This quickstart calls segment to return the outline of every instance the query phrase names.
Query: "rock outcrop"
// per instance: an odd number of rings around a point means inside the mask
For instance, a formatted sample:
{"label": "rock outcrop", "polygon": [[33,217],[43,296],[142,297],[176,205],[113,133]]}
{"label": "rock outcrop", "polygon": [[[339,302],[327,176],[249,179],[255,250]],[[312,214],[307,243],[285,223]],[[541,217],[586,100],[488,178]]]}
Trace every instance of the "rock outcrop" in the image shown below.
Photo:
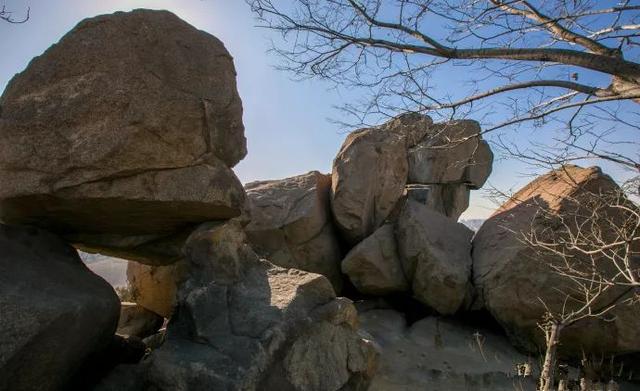
{"label": "rock outcrop", "polygon": [[165,318],[170,318],[173,312],[175,306],[178,287],[182,281],[186,278],[187,268],[187,263],[183,260],[167,266],[151,266],[134,262],[129,262],[127,269],[127,278],[131,292],[131,299],[142,307],[155,313]]}
{"label": "rock outcrop", "polygon": [[168,327],[166,341],[131,373],[137,373],[134,380],[112,379],[120,384],[132,381],[131,389],[188,390],[199,388],[233,390],[364,390],[367,386],[376,368],[377,352],[372,343],[362,338],[357,331],[357,312],[350,300],[336,298],[330,283],[324,276],[293,269],[285,269],[259,259],[247,243],[239,223],[233,220],[226,223],[207,223],[194,232],[186,243],[185,252],[190,265],[190,277],[181,287],[177,309]]}
{"label": "rock outcrop", "polygon": [[533,377],[516,377],[516,364],[527,364],[534,368],[536,361],[517,352],[509,343],[507,339],[490,331],[463,325],[451,320],[435,317],[427,317],[407,327],[403,314],[390,309],[372,309],[360,313],[361,328],[372,336],[381,347],[380,368],[368,390],[373,391],[445,390],[450,391],[491,391],[536,390],[536,385]]}
{"label": "rock outcrop", "polygon": [[204,221],[229,218],[239,215],[244,202],[244,191],[231,169],[246,154],[241,101],[237,92],[232,58],[218,39],[193,27],[167,11],[137,10],[100,16],[83,21],[11,80],[1,98],[0,131],[0,217],[3,222],[41,226],[60,234],[93,236],[88,247],[103,248],[101,235],[144,235],[167,234]]}
{"label": "rock outcrop", "polygon": [[361,129],[349,134],[333,163],[331,202],[336,224],[344,238],[350,245],[355,245],[373,232],[392,216],[402,202],[403,194],[456,221],[469,205],[469,191],[482,187],[491,172],[493,155],[487,142],[481,139],[479,123],[470,120],[433,124],[429,117],[417,114],[404,114],[378,127]]}
{"label": "rock outcrop", "polygon": [[[619,192],[619,188],[611,178],[601,172],[597,167],[585,168],[566,166],[538,178],[519,191],[484,223],[473,239],[474,280],[479,296],[475,307],[484,305],[504,327],[515,344],[534,351],[544,344],[543,336],[537,326],[546,311],[542,301],[553,313],[560,313],[566,305],[568,310],[573,308],[572,299],[567,303],[565,293],[577,287],[568,279],[553,271],[552,266],[564,261],[556,256],[527,244],[524,239],[526,235],[536,234],[538,238],[567,239],[569,232],[575,235],[583,221],[581,216],[591,216],[595,209],[591,207],[594,201],[611,192]],[[583,350],[589,352],[622,353],[640,350],[640,320],[637,316],[639,305],[631,307],[626,305],[619,306],[610,313],[607,321],[594,318],[581,321],[563,330],[560,348],[565,353],[580,356]],[[598,213],[605,213],[598,220],[590,219],[589,232],[584,232],[582,237],[587,238],[590,232],[601,234],[604,241],[612,233],[611,227],[624,221],[619,209],[601,208]],[[587,255],[568,252],[574,264],[579,266],[581,261],[591,265],[591,258]],[[612,264],[601,260],[597,256],[593,259],[605,275]],[[619,289],[612,289],[594,306],[620,294]]]}
{"label": "rock outcrop", "polygon": [[342,281],[340,270],[341,250],[331,220],[329,197],[332,177],[313,171],[306,174],[279,180],[253,182],[245,185],[251,222],[245,228],[251,246],[260,256],[281,267],[298,269],[324,275],[330,280],[338,293],[341,289]]}
{"label": "rock outcrop", "polygon": [[117,326],[120,303],[113,289],[102,279],[91,272],[83,263],[75,250],[55,235],[36,228],[0,225],[0,390],[52,390],[65,389],[75,373],[89,356],[109,346]]}
{"label": "rock outcrop", "polygon": [[471,241],[473,232],[462,224],[453,222],[445,216],[430,209],[412,200],[408,200],[398,218],[396,229],[396,236],[398,244],[398,249],[405,274],[412,283],[413,295],[419,300],[442,314],[453,314],[461,308],[465,300],[469,301],[472,293],[471,278],[472,261],[471,256]]}

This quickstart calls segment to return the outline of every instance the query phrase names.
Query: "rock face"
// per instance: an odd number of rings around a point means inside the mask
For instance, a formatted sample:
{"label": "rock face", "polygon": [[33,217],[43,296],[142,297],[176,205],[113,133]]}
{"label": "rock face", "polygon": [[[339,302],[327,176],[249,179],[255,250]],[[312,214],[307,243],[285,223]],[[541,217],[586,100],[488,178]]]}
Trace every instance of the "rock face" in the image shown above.
{"label": "rock face", "polygon": [[181,390],[202,389],[243,390],[365,390],[376,368],[377,352],[373,345],[357,334],[357,312],[348,299],[337,299],[328,280],[321,275],[278,267],[258,258],[248,245],[240,224],[233,220],[225,224],[215,223],[204,224],[191,235],[184,250],[190,263],[190,276],[181,289],[177,310],[168,328],[166,342],[137,367],[136,385],[127,385],[133,389]]}
{"label": "rock face", "polygon": [[481,130],[479,125],[476,121],[465,120],[431,125],[427,134],[422,141],[410,149],[408,154],[409,164],[408,183],[435,184],[464,184],[474,189],[480,188],[489,176],[492,167],[493,155],[487,143],[478,136]]}
{"label": "rock face", "polygon": [[116,329],[120,305],[117,295],[105,281],[91,272],[82,262],[75,250],[57,237],[44,231],[34,228],[0,225],[0,348],[0,390],[51,390],[64,389],[87,357],[109,345]]}
{"label": "rock face", "polygon": [[134,336],[140,338],[145,338],[154,334],[160,329],[164,321],[163,317],[135,303],[127,302],[123,302],[121,305],[120,316],[117,330],[117,334],[124,336]]}
{"label": "rock face", "polygon": [[[591,215],[590,203],[601,194],[619,190],[615,182],[596,167],[582,168],[575,166],[567,166],[536,179],[518,192],[489,219],[484,223],[473,240],[474,280],[479,295],[476,306],[484,305],[505,328],[513,342],[533,351],[544,343],[537,325],[546,310],[538,298],[542,299],[553,312],[561,312],[566,296],[558,292],[569,292],[574,286],[568,279],[560,276],[552,270],[550,265],[562,260],[552,255],[538,251],[524,243],[522,235],[534,232],[544,239],[547,234],[559,239],[567,236],[562,224],[558,224],[560,217],[569,222],[568,226],[575,235],[574,217],[579,214]],[[582,350],[599,352],[620,353],[640,350],[640,320],[637,316],[638,304],[634,306],[619,306],[610,314],[613,321],[585,320],[563,330],[560,349],[569,354],[581,355]],[[608,235],[610,224],[603,221],[589,230]],[[621,216],[610,210],[606,215],[610,222],[620,222]],[[582,255],[574,254],[576,262],[580,260],[591,262]],[[612,295],[618,295],[617,290],[611,290]],[[607,263],[598,262],[599,268]]]}
{"label": "rock face", "polygon": [[4,222],[43,226],[62,234],[95,234],[142,235],[173,232],[191,224],[237,216],[243,204],[243,188],[230,168],[246,155],[241,102],[237,92],[232,58],[218,39],[193,27],[166,11],[135,10],[131,12],[100,16],[83,21],[12,80],[1,97],[0,134],[0,217]]}
{"label": "rock face", "polygon": [[491,172],[493,155],[487,142],[481,139],[479,123],[467,120],[433,124],[429,117],[416,114],[404,114],[378,127],[361,129],[349,134],[333,163],[331,202],[336,224],[347,243],[355,245],[380,227],[399,206],[403,194],[456,221],[468,206],[470,190],[482,187]]}
{"label": "rock face", "polygon": [[492,332],[458,324],[454,321],[435,317],[425,318],[407,327],[403,314],[389,309],[374,309],[360,313],[361,328],[372,336],[382,349],[380,367],[370,386],[369,391],[403,391],[426,390],[469,391],[491,391],[536,390],[536,385],[532,378],[516,377],[515,366],[521,364],[537,364],[516,351],[505,338]]}
{"label": "rock face", "polygon": [[432,210],[412,200],[408,200],[398,218],[396,229],[396,235],[400,257],[402,261],[405,274],[412,283],[413,294],[419,300],[436,310],[441,314],[454,314],[471,296],[471,240],[474,233],[462,224],[453,222],[445,216]]}
{"label": "rock face", "polygon": [[331,281],[336,291],[341,290],[342,278],[340,271],[340,262],[341,256],[340,247],[332,225],[329,206],[329,193],[331,185],[331,177],[315,171],[306,174],[280,180],[253,182],[245,185],[251,221],[245,228],[251,246],[260,256],[279,266],[298,269],[324,275]]}
{"label": "rock face", "polygon": [[187,265],[184,260],[174,264],[163,266],[151,266],[134,262],[129,262],[127,269],[127,279],[131,288],[132,300],[144,308],[157,314],[165,318],[170,318],[173,312],[175,305],[178,286],[186,276],[187,270]]}
{"label": "rock face", "polygon": [[346,240],[351,244],[355,244],[376,230],[384,221],[393,209],[404,191],[408,170],[406,140],[401,134],[381,128],[370,128],[353,132],[348,136],[333,163],[331,198],[332,209],[336,224]]}
{"label": "rock face", "polygon": [[402,264],[398,254],[394,233],[394,224],[385,224],[353,248],[347,255],[342,263],[342,271],[346,274],[357,289],[362,293],[376,295],[383,295],[396,292],[401,292],[409,290],[409,284],[405,276]]}

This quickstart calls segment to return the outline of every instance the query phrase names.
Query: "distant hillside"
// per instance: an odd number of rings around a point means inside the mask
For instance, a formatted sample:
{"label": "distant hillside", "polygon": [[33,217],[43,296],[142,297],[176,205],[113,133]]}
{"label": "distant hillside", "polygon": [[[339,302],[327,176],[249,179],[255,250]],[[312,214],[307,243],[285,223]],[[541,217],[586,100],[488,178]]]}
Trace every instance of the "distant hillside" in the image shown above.
{"label": "distant hillside", "polygon": [[99,254],[92,254],[81,252],[79,252],[82,260],[84,261],[88,268],[101,277],[114,287],[123,287],[127,285],[126,272],[128,261]]}

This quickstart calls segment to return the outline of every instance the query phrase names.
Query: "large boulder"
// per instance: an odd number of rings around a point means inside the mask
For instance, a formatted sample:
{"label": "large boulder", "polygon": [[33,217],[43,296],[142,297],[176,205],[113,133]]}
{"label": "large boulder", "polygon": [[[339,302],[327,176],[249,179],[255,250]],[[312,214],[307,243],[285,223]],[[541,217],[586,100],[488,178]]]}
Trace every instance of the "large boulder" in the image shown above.
{"label": "large boulder", "polygon": [[[613,266],[597,254],[593,257],[567,250],[568,258],[559,257],[530,244],[524,239],[533,235],[543,242],[560,243],[572,236],[586,241],[593,233],[606,243],[614,225],[621,227],[626,220],[620,208],[593,207],[609,193],[619,194],[619,189],[615,182],[597,167],[585,168],[574,166],[565,166],[539,177],[518,192],[483,224],[473,240],[474,280],[478,295],[475,307],[485,306],[507,331],[513,342],[524,348],[534,351],[545,345],[543,335],[538,326],[548,308],[554,314],[575,309],[576,302],[567,295],[579,288],[571,279],[560,275],[553,268],[563,264],[567,258],[580,271],[582,265],[594,265],[605,275],[617,274],[618,270],[607,270]],[[563,353],[579,356],[584,352],[622,353],[640,351],[640,319],[637,315],[640,305],[619,305],[603,319],[589,318],[563,329],[560,348]],[[620,289],[610,289],[601,299],[594,302],[593,311],[621,293]],[[639,251],[640,241],[631,244],[631,251]],[[557,247],[561,253],[565,247]]]}
{"label": "large boulder", "polygon": [[313,171],[306,174],[279,180],[252,182],[245,185],[251,221],[245,228],[251,246],[260,256],[279,266],[298,269],[324,275],[330,280],[337,291],[341,290],[342,280],[340,269],[341,252],[339,244],[331,222],[329,195],[332,177]]}
{"label": "large boulder", "polygon": [[397,249],[393,224],[385,224],[368,237],[358,244],[347,254],[342,263],[342,270],[349,278],[358,291],[366,294],[377,295],[384,295],[392,293],[408,291],[409,287]]}
{"label": "large boulder", "polygon": [[0,99],[0,183],[0,219],[7,223],[31,224],[46,227],[60,234],[97,234],[141,235],[173,232],[187,226],[205,221],[230,218],[240,214],[244,196],[242,187],[230,168],[246,155],[241,101],[238,95],[232,58],[218,39],[193,27],[167,11],[137,10],[100,16],[82,21],[55,45],[31,61],[27,69],[13,78]]}
{"label": "large boulder", "polygon": [[396,239],[403,270],[412,286],[413,295],[420,301],[442,314],[452,314],[458,311],[465,302],[469,302],[472,294],[471,275],[472,264],[471,255],[471,241],[473,232],[462,224],[455,222],[443,215],[409,198],[399,215],[396,225]]}
{"label": "large boulder", "polygon": [[66,389],[72,377],[89,356],[107,347],[112,340],[117,326],[120,304],[117,296],[109,284],[89,270],[83,263],[74,249],[56,236],[35,228],[0,225],[0,390],[53,390]]}
{"label": "large boulder", "polygon": [[491,391],[536,390],[536,385],[533,377],[516,377],[516,365],[523,364],[534,367],[536,362],[514,349],[506,338],[491,331],[461,324],[455,321],[436,317],[425,318],[408,326],[403,314],[390,309],[371,309],[360,313],[361,328],[370,334],[382,350],[379,371],[373,379],[369,391],[443,390],[452,391]]}
{"label": "large boulder", "polygon": [[406,150],[423,137],[432,122],[429,117],[416,115],[403,115],[379,127],[360,129],[348,135],[333,163],[331,198],[331,205],[336,224],[347,242],[353,245],[368,236],[381,226],[392,211],[403,194],[409,169]]}
{"label": "large boulder", "polygon": [[[205,389],[236,390],[307,390],[312,391],[365,390],[376,368],[377,350],[357,333],[357,311],[349,300],[336,298],[330,283],[324,276],[293,269],[285,269],[259,259],[247,243],[241,225],[233,220],[227,223],[207,223],[194,232],[186,244],[185,252],[190,263],[190,278],[181,286],[177,310],[168,327],[166,341],[133,371],[135,379],[128,389],[179,390]],[[114,378],[113,382],[121,387],[124,381]]]}
{"label": "large boulder", "polygon": [[464,184],[473,189],[481,188],[491,172],[493,155],[486,141],[482,140],[480,135],[481,131],[480,126],[476,121],[462,120],[436,124],[431,126],[423,140],[408,151],[409,165],[408,182],[426,184]]}
{"label": "large boulder", "polygon": [[129,262],[127,269],[127,279],[131,294],[131,299],[142,307],[165,318],[170,318],[174,310],[177,292],[179,286],[186,277],[187,269],[187,263],[183,260],[173,264],[164,266],[152,266],[135,262]]}

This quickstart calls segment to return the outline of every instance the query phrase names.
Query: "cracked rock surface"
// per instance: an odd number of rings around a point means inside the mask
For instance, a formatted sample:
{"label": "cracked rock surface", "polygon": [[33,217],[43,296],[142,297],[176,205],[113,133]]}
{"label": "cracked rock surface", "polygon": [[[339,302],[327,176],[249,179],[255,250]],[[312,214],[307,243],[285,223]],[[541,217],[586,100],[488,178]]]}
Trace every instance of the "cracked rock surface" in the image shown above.
{"label": "cracked rock surface", "polygon": [[260,256],[281,267],[294,268],[325,275],[331,282],[338,293],[343,285],[340,270],[341,251],[331,219],[329,205],[329,194],[331,183],[331,177],[315,171],[285,179],[253,182],[245,185],[251,221],[245,228],[251,246]]}
{"label": "cracked rock surface", "polygon": [[[191,224],[238,216],[244,199],[242,187],[230,168],[246,155],[241,99],[238,95],[232,58],[218,39],[193,27],[167,11],[138,10],[100,16],[82,21],[56,44],[31,62],[27,69],[13,78],[0,99],[0,209],[0,219],[7,223],[34,224],[62,234],[99,235],[103,234],[140,235],[173,232]],[[99,247],[99,237],[92,245]]]}
{"label": "cracked rock surface", "polygon": [[350,300],[336,297],[329,281],[323,276],[294,269],[285,269],[258,258],[248,244],[239,222],[232,220],[225,223],[206,223],[196,230],[186,243],[185,253],[191,265],[189,278],[181,288],[176,311],[168,327],[166,342],[133,370],[126,379],[118,378],[117,372],[102,382],[101,389],[197,390],[201,389],[240,390],[288,390],[311,391],[366,390],[377,366],[377,350],[373,343],[360,335],[357,330],[357,311]]}

